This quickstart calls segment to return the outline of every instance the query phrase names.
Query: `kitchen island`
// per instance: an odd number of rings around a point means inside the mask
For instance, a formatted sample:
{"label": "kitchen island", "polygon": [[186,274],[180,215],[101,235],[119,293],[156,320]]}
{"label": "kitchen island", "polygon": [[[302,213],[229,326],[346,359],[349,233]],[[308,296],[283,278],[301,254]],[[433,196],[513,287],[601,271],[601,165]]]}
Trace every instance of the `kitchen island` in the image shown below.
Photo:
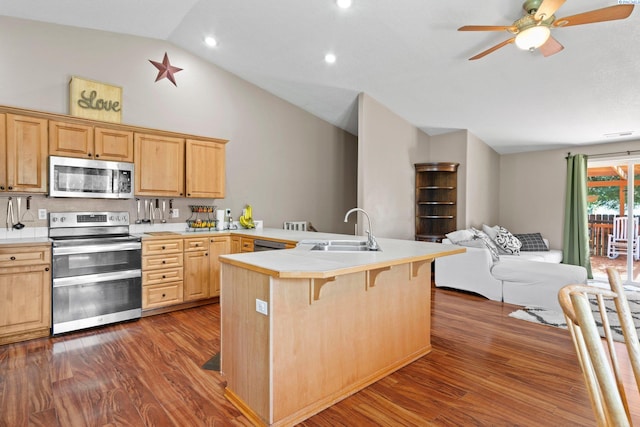
{"label": "kitchen island", "polygon": [[295,424],[317,413],[430,352],[431,264],[434,258],[464,252],[463,248],[450,248],[441,244],[387,239],[378,239],[382,252],[326,252],[310,250],[313,245],[301,245],[295,249],[221,256],[221,372],[227,382],[225,396],[256,425],[282,426]]}

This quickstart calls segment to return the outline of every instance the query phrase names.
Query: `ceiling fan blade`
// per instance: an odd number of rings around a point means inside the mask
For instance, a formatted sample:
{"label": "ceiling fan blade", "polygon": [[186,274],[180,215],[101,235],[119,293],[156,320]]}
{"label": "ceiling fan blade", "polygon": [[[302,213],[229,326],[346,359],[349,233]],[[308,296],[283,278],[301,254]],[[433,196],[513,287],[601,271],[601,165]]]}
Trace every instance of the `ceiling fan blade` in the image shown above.
{"label": "ceiling fan blade", "polygon": [[471,25],[459,27],[458,31],[504,31],[502,30],[513,32],[517,30],[517,27],[513,26],[485,26]]}
{"label": "ceiling fan blade", "polygon": [[550,17],[564,4],[566,0],[544,0],[536,12],[534,18],[539,21],[539,20],[546,19]]}
{"label": "ceiling fan blade", "polygon": [[594,23],[614,20],[625,19],[630,15],[634,8],[634,4],[623,4],[621,5],[616,5],[583,13],[557,19],[553,24],[554,27],[563,27]]}
{"label": "ceiling fan blade", "polygon": [[540,52],[546,57],[550,56],[559,52],[565,48],[554,38],[550,37],[543,45],[539,47]]}
{"label": "ceiling fan blade", "polygon": [[510,39],[509,39],[502,42],[476,55],[468,59],[471,60],[476,60],[481,58],[505,46],[509,44],[514,43],[515,39],[515,37]]}

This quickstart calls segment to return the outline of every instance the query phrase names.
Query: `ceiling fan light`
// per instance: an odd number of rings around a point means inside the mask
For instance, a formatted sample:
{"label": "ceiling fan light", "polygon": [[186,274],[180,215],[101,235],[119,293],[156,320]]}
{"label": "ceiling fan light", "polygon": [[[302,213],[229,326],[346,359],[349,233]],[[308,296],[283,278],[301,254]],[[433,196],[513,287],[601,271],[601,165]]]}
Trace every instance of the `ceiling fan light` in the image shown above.
{"label": "ceiling fan light", "polygon": [[518,33],[515,39],[515,43],[517,47],[523,50],[533,50],[543,45],[550,37],[550,30],[547,26],[537,25],[525,29]]}

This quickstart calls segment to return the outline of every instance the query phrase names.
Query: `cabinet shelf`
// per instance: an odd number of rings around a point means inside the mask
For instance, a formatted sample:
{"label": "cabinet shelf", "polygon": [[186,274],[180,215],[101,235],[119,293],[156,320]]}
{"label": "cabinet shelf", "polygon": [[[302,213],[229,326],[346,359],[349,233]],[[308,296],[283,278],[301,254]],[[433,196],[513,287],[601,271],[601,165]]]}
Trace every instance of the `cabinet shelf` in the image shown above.
{"label": "cabinet shelf", "polygon": [[457,201],[457,173],[458,163],[423,163],[415,165],[415,187],[416,195],[415,204],[416,240],[433,241],[441,241],[447,233],[454,231],[457,227],[456,219]]}
{"label": "cabinet shelf", "polygon": [[453,201],[419,201],[418,204],[421,205],[454,205],[457,203]]}
{"label": "cabinet shelf", "polygon": [[417,187],[418,190],[454,190],[457,188],[454,186],[420,186],[422,187]]}

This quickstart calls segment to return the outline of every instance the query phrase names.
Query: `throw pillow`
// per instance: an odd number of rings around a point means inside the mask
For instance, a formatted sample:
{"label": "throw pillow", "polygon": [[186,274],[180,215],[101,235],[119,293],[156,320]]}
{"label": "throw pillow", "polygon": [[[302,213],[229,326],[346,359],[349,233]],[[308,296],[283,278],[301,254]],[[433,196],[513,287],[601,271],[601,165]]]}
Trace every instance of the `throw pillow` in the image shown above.
{"label": "throw pillow", "polygon": [[503,252],[507,254],[519,254],[522,246],[522,242],[511,233],[507,229],[503,227],[498,227],[498,232],[495,239],[494,239],[499,249]]}
{"label": "throw pillow", "polygon": [[522,244],[520,251],[549,251],[549,249],[545,243],[540,233],[529,233],[527,234],[516,234],[514,235]]}
{"label": "throw pillow", "polygon": [[485,233],[493,240],[495,241],[496,238],[499,231],[499,226],[497,225],[492,227],[485,224],[483,224],[482,228]]}
{"label": "throw pillow", "polygon": [[465,230],[459,230],[452,232],[446,234],[447,239],[449,239],[452,243],[456,244],[460,244],[458,243],[464,241],[472,240],[474,236],[474,234],[472,231],[464,229]]}
{"label": "throw pillow", "polygon": [[499,260],[499,252],[497,247],[491,238],[484,232],[476,229],[472,227],[471,229],[474,234],[474,239],[482,241],[483,243],[490,252],[493,260],[495,262]]}

